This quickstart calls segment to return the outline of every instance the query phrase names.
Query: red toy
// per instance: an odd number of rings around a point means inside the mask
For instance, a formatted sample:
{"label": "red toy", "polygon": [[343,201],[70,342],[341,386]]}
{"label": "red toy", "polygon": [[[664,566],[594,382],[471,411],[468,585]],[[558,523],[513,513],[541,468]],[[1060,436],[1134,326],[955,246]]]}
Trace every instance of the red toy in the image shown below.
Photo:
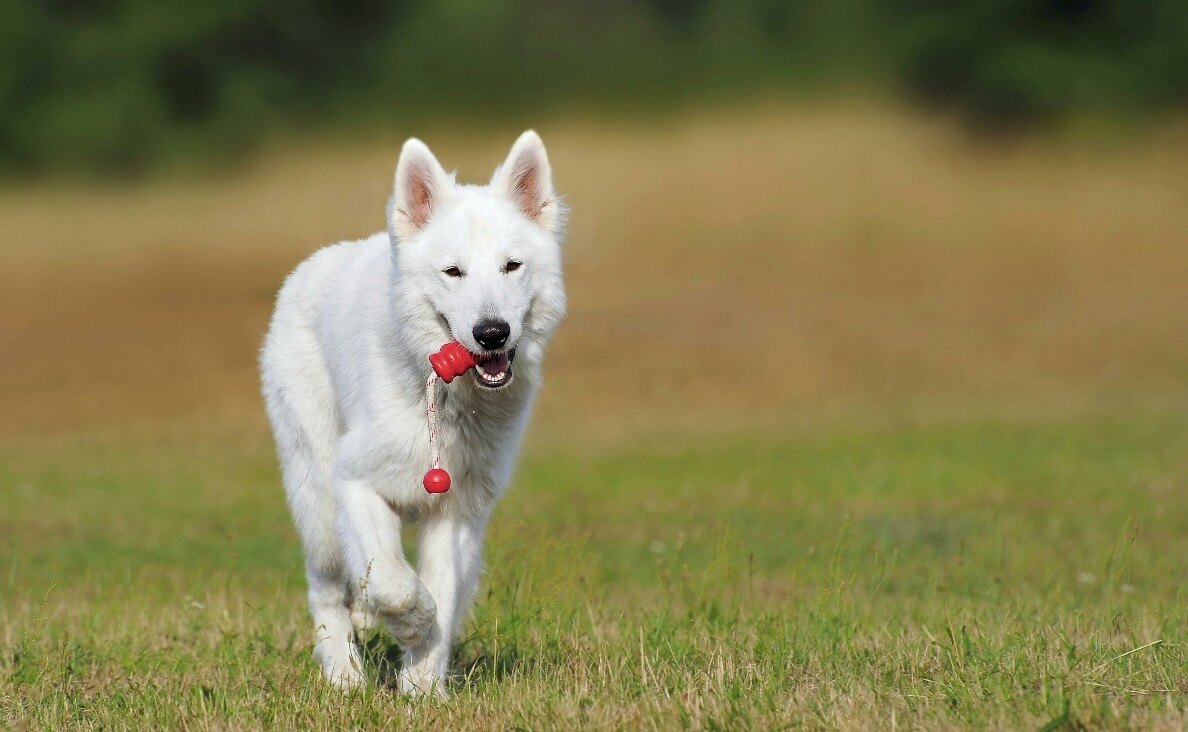
{"label": "red toy", "polygon": [[437,447],[437,432],[434,388],[438,377],[447,384],[476,365],[473,355],[456,339],[446,344],[436,353],[430,355],[429,360],[434,372],[428,378],[426,387],[427,411],[427,421],[432,467],[423,477],[423,486],[428,493],[437,494],[447,492],[451,485],[451,478],[447,471],[440,467],[440,457]]}
{"label": "red toy", "polygon": [[453,340],[441,347],[438,352],[429,356],[429,360],[435,372],[447,385],[455,378],[476,365],[475,361],[471,353],[457,340]]}
{"label": "red toy", "polygon": [[448,472],[441,468],[431,468],[425,475],[423,481],[423,485],[426,491],[432,494],[443,493],[449,490],[451,483],[451,478]]}

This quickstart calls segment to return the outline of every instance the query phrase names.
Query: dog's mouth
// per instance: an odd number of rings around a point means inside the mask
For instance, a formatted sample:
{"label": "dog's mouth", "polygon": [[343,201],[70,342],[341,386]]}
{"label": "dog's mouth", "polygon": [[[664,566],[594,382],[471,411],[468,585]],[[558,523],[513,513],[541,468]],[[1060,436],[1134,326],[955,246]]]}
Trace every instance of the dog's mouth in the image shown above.
{"label": "dog's mouth", "polygon": [[516,352],[514,348],[508,351],[493,353],[473,354],[476,362],[474,377],[477,384],[484,387],[494,389],[505,386],[512,381],[512,363]]}

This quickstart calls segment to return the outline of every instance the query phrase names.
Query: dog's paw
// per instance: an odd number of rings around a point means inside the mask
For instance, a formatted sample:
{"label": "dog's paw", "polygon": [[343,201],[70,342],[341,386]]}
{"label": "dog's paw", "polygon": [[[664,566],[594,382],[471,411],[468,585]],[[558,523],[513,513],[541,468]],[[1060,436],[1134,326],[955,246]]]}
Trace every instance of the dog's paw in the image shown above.
{"label": "dog's paw", "polygon": [[420,580],[416,580],[413,589],[394,601],[377,604],[377,615],[385,624],[393,636],[402,647],[409,648],[423,644],[429,637],[434,625],[437,610],[435,602]]}
{"label": "dog's paw", "polygon": [[407,696],[416,697],[431,695],[446,701],[450,696],[445,679],[430,673],[424,673],[416,669],[404,668],[400,673],[398,680],[399,691]]}
{"label": "dog's paw", "polygon": [[366,685],[367,680],[365,675],[355,670],[339,672],[336,668],[323,668],[323,673],[328,683],[338,690],[344,693],[349,693],[358,689]]}
{"label": "dog's paw", "polygon": [[352,645],[345,647],[327,648],[320,644],[315,651],[315,658],[321,667],[325,679],[334,687],[343,692],[350,692],[366,684],[366,677],[363,672],[361,658],[357,649]]}

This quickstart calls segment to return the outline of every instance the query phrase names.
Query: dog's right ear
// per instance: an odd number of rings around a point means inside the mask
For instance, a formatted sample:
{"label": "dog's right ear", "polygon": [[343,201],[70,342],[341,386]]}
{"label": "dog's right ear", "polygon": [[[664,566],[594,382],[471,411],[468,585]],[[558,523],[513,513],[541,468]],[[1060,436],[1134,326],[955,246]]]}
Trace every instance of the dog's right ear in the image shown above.
{"label": "dog's right ear", "polygon": [[447,174],[427,146],[417,138],[410,138],[403,146],[396,169],[393,193],[388,206],[388,222],[390,231],[398,241],[409,238],[424,228],[441,205],[452,193],[454,184],[453,177]]}

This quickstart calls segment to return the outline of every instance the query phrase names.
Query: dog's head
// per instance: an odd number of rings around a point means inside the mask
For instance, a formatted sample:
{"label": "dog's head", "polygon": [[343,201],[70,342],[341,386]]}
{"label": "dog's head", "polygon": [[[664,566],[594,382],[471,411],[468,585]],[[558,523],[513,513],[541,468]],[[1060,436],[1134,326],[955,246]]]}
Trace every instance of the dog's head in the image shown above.
{"label": "dog's head", "polygon": [[400,276],[397,297],[413,298],[418,310],[431,309],[435,323],[427,324],[441,341],[457,339],[476,357],[475,383],[497,389],[512,382],[512,359],[526,348],[538,360],[545,342],[565,315],[560,244],[564,234],[565,210],[553,187],[550,166],[543,143],[537,134],[529,130],[519,137],[487,186],[458,185],[420,139],[406,141],[397,164],[393,194],[388,207],[388,227]]}

